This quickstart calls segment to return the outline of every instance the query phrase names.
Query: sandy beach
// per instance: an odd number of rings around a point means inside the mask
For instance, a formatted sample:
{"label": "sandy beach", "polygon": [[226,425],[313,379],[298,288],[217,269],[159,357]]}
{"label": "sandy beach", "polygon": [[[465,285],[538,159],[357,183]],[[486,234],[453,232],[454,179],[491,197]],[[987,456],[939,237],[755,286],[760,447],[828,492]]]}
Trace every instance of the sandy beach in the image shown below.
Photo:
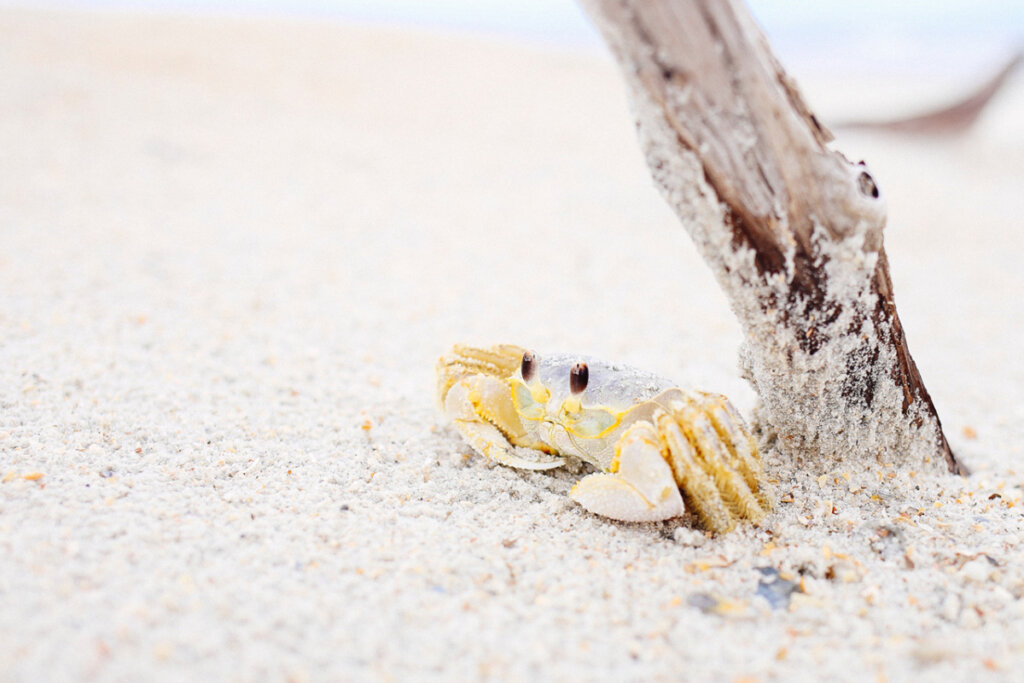
{"label": "sandy beach", "polygon": [[[966,478],[911,471],[887,461],[801,468],[765,453],[776,506],[766,523],[714,538],[694,530],[688,517],[656,524],[615,523],[586,513],[565,495],[582,472],[527,473],[494,465],[473,454],[435,408],[433,363],[453,342],[506,343],[607,357],[727,395],[749,416],[756,397],[736,369],[740,330],[711,275],[650,182],[615,66],[606,54],[466,36],[310,21],[0,10],[0,680],[965,680],[1018,678],[1024,663],[1024,269],[1024,71],[966,136],[939,140],[837,132],[837,146],[852,159],[866,158],[890,208],[886,247],[906,335],[954,449],[974,474]],[[817,74],[800,84],[825,123],[951,93],[962,81],[833,82]]]}

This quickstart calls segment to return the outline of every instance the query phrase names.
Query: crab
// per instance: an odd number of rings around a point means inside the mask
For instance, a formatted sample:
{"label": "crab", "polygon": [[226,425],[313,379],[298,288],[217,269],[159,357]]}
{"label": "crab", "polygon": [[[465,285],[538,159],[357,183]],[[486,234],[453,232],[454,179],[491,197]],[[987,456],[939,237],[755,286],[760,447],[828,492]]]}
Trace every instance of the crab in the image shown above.
{"label": "crab", "polygon": [[570,497],[591,513],[626,522],[662,521],[691,511],[701,527],[716,533],[728,532],[742,519],[758,524],[771,508],[763,486],[761,463],[756,443],[737,411],[724,395],[681,389],[654,374],[626,366],[568,354],[539,355],[516,345],[498,345],[487,348],[457,345],[437,362],[439,406],[476,453],[501,464],[527,470],[547,470],[563,466],[573,456],[601,470],[583,477],[570,491]]}

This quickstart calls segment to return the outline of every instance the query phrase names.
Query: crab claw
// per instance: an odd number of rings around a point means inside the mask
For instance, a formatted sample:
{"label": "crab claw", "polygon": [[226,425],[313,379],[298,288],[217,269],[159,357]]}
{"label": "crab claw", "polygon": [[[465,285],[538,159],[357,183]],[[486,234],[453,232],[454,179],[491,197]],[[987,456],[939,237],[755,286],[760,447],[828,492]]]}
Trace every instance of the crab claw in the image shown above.
{"label": "crab claw", "polygon": [[547,470],[562,466],[565,462],[564,458],[550,454],[531,444],[526,444],[526,433],[513,405],[507,385],[491,376],[473,375],[455,382],[448,391],[444,399],[445,412],[454,425],[476,452],[501,464],[521,469],[536,470]]}
{"label": "crab claw", "polygon": [[609,473],[595,473],[581,479],[570,493],[570,497],[590,512],[614,519],[631,522],[659,521],[681,515],[685,509],[682,497],[671,470],[662,453],[659,436],[653,425],[645,420],[634,424],[624,433],[616,447],[616,454]]}

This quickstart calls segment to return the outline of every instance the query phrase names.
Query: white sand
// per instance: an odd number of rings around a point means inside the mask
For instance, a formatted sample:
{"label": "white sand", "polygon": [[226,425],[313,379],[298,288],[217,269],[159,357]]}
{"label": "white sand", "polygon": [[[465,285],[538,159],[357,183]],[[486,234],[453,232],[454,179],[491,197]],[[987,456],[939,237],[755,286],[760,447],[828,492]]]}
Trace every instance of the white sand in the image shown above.
{"label": "white sand", "polygon": [[[966,480],[898,471],[887,463],[851,464],[848,472],[793,468],[767,454],[782,502],[764,527],[706,540],[681,522],[623,525],[584,514],[565,495],[577,475],[513,472],[475,458],[434,411],[432,361],[453,341],[509,342],[609,356],[730,395],[748,413],[754,397],[735,369],[739,332],[722,296],[646,176],[615,69],[605,57],[421,34],[285,22],[3,12],[0,28],[0,680],[273,679],[540,678],[624,679],[1013,678],[1024,664],[1024,574],[1021,524],[1024,441],[1024,275],[1020,266],[1024,237],[1024,98],[1019,78],[966,139],[941,143],[860,136],[839,141],[852,158],[867,158],[891,208],[887,242],[899,306],[913,351],[958,453],[977,474]],[[884,93],[941,92],[941,84],[804,84],[827,121]],[[800,583],[802,591],[774,608],[757,590],[769,566]]]}

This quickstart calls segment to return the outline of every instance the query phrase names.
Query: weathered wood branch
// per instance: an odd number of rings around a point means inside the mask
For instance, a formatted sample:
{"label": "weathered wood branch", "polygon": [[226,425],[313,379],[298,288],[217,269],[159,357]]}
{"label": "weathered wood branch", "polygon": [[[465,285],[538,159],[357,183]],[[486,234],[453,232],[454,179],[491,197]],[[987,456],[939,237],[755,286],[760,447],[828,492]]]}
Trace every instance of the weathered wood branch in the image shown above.
{"label": "weathered wood branch", "polygon": [[990,102],[1003,88],[1015,71],[1024,60],[1024,52],[1018,52],[995,74],[973,93],[953,103],[941,108],[914,116],[892,120],[869,121],[861,120],[842,122],[834,126],[849,129],[876,130],[905,134],[946,135],[962,133],[972,126]]}
{"label": "weathered wood branch", "polygon": [[854,164],[827,147],[833,136],[812,114],[740,0],[582,0],[622,68],[638,122],[638,131],[654,180],[683,223],[728,296],[746,334],[740,362],[761,399],[760,421],[777,434],[781,452],[795,459],[855,459],[945,462],[951,472],[964,472],[947,444],[937,413],[907,347],[895,306],[882,237],[887,208],[866,167]]}

